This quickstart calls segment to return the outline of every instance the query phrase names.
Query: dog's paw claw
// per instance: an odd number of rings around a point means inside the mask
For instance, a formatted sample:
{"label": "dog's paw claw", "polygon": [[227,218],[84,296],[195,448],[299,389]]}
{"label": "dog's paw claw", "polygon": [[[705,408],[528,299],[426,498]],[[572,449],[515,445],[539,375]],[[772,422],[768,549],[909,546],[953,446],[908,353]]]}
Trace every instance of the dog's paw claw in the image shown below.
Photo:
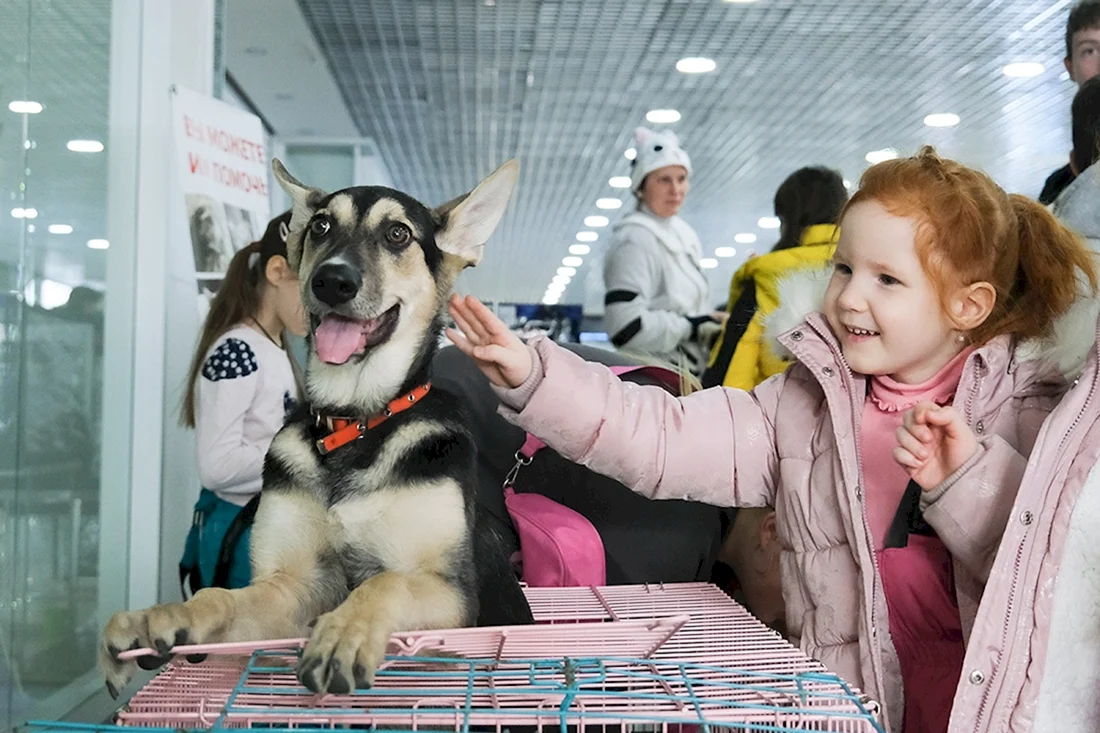
{"label": "dog's paw claw", "polygon": [[329,675],[328,692],[335,694],[347,694],[351,691],[351,687],[347,679],[342,673],[342,665],[340,661],[337,657],[333,657],[329,664]]}
{"label": "dog's paw claw", "polygon": [[305,649],[298,669],[301,682],[309,689],[347,695],[352,689],[369,689],[373,684],[375,671],[384,657],[389,634],[385,628],[371,623],[362,613],[342,607],[320,617]]}
{"label": "dog's paw claw", "polygon": [[324,676],[323,671],[327,669],[320,656],[304,656],[299,662],[297,670],[297,676],[304,686],[312,692],[316,694],[324,693],[327,686],[327,681],[323,679]]}
{"label": "dog's paw claw", "polygon": [[108,693],[113,700],[117,700],[119,696],[119,690],[109,681],[106,682],[106,688]]}
{"label": "dog's paw claw", "polygon": [[368,675],[366,667],[362,664],[357,662],[353,668],[353,673],[356,689],[361,689],[365,690],[372,688],[372,682]]}
{"label": "dog's paw claw", "polygon": [[171,656],[157,656],[150,655],[140,657],[136,659],[137,665],[142,669],[148,671],[153,671],[159,669],[170,661]]}

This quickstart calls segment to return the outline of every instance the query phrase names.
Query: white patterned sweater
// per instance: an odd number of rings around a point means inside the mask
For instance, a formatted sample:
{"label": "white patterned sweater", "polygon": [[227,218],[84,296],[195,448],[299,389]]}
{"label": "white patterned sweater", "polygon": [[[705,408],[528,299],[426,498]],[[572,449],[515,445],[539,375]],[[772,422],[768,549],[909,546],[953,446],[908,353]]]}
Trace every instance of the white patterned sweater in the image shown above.
{"label": "white patterned sweater", "polygon": [[199,472],[203,487],[215,492],[221,499],[243,506],[261,489],[263,461],[269,445],[289,414],[297,405],[299,392],[287,353],[263,334],[249,326],[239,325],[225,333],[209,351],[196,384],[196,423]]}

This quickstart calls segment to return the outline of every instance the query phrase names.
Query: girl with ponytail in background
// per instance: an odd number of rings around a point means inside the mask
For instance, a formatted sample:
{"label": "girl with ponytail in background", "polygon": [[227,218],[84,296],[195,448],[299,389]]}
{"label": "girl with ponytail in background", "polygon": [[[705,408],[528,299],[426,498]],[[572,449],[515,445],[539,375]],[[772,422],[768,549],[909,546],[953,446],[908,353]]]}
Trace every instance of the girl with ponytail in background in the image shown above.
{"label": "girl with ponytail in background", "polygon": [[240,588],[249,585],[251,572],[248,549],[251,522],[259,500],[264,459],[270,443],[300,399],[298,372],[284,340],[285,331],[300,337],[307,333],[307,320],[301,300],[299,279],[288,264],[286,242],[291,213],[287,212],[270,222],[261,240],[236,252],[207,314],[193,358],[181,412],[181,423],[196,430],[199,471],[202,487],[180,565],[181,582],[193,592],[204,587]]}

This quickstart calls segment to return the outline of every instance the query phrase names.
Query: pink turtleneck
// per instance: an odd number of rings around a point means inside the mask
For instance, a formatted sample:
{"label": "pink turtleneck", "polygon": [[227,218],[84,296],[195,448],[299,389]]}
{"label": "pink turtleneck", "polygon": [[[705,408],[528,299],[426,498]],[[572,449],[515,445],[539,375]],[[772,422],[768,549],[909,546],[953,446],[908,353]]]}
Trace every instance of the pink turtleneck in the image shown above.
{"label": "pink turtleneck", "polygon": [[922,400],[944,405],[952,403],[966,360],[972,349],[966,349],[926,382],[915,385],[902,384],[884,376],[872,377],[862,416],[860,439],[864,470],[866,516],[875,545],[878,570],[887,603],[890,634],[901,668],[905,699],[904,733],[946,733],[954,694],[962,669],[965,648],[954,586],[951,556],[945,545],[933,534],[912,533],[902,538],[904,546],[885,547],[887,536],[909,484],[909,474],[893,459],[897,428],[901,426],[904,413]]}
{"label": "pink turtleneck", "polygon": [[893,449],[897,446],[896,431],[902,424],[904,413],[921,401],[931,401],[940,405],[950,404],[954,397],[966,359],[973,349],[965,349],[930,379],[920,384],[904,384],[885,376],[870,377],[870,388],[861,419],[861,450],[863,463],[867,518],[877,551],[884,548],[884,540],[909,480],[908,473],[893,459]]}

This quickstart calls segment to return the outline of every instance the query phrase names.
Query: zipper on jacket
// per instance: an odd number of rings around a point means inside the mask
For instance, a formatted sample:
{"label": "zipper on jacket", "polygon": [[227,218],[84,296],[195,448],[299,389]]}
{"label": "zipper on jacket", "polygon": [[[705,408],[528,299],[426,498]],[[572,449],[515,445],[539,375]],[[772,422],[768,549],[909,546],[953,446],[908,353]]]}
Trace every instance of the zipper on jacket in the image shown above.
{"label": "zipper on jacket", "polygon": [[[1018,544],[1013,567],[1013,572],[1004,614],[1005,618],[1002,630],[1002,636],[995,668],[990,670],[989,678],[981,699],[976,717],[974,731],[981,731],[982,723],[997,674],[1004,667],[1001,663],[1006,656],[1005,648],[1012,624],[1010,622],[1013,616],[1015,599],[1019,578],[1023,553],[1027,538],[1025,534]],[[1091,381],[1088,395],[1069,428],[1065,431],[1055,454],[1055,466],[1061,465],[1063,454],[1070,435],[1074,433],[1092,401],[1096,393],[1098,377],[1094,376]]]}
{"label": "zipper on jacket", "polygon": [[[982,370],[983,374],[976,374],[976,378],[973,380],[972,384],[964,412],[967,425],[973,430],[973,406],[980,390],[980,386],[984,376],[985,367],[983,366]],[[978,368],[976,364],[973,371],[977,372]]]}
{"label": "zipper on jacket", "polygon": [[[848,389],[853,417],[853,423],[856,429],[855,442],[855,449],[858,478],[856,498],[859,506],[859,511],[873,571],[872,580],[872,596],[870,600],[870,620],[871,644],[874,648],[874,658],[878,668],[880,695],[886,695],[881,642],[879,641],[876,614],[878,592],[886,593],[881,585],[876,549],[867,518],[864,498],[866,494],[865,489],[865,479],[862,461],[862,452],[860,442],[861,420],[861,405],[853,389],[855,385],[854,374],[841,353],[840,361],[850,382]],[[896,715],[900,711],[891,711]],[[885,704],[880,700],[880,706]]]}
{"label": "zipper on jacket", "polygon": [[1060,459],[1070,435],[1075,431],[1093,398],[1096,392],[1097,380],[1095,377],[1091,382],[1089,392],[1081,409],[1075,417],[1071,425],[1065,432],[1059,446],[1057,456]]}
{"label": "zipper on jacket", "polygon": [[[982,695],[975,720],[975,731],[981,730],[981,723],[985,715],[993,687],[994,680],[997,676],[996,672],[1000,670],[1005,656],[1005,647],[1010,633],[1012,609],[1018,584],[1024,545],[1024,541],[1021,541],[1018,546],[1016,552],[1006,608],[1005,618],[1002,628],[1002,634],[996,663],[991,670]],[[963,675],[968,674],[964,668]]]}
{"label": "zipper on jacket", "polygon": [[[872,580],[872,596],[870,600],[870,623],[871,643],[874,648],[873,663],[878,669],[873,669],[879,676],[878,685],[880,695],[886,695],[884,673],[882,669],[882,648],[878,638],[876,615],[876,601],[881,584],[876,552],[872,535],[867,518],[864,500],[864,475],[860,442],[861,420],[861,404],[854,390],[855,382],[854,373],[839,347],[834,349],[826,334],[821,333],[813,324],[809,324],[829,346],[832,353],[844,370],[844,376],[849,382],[848,388],[849,398],[855,432],[855,451],[857,470],[857,502],[873,571]],[[885,705],[885,701],[879,700],[880,707]]]}

